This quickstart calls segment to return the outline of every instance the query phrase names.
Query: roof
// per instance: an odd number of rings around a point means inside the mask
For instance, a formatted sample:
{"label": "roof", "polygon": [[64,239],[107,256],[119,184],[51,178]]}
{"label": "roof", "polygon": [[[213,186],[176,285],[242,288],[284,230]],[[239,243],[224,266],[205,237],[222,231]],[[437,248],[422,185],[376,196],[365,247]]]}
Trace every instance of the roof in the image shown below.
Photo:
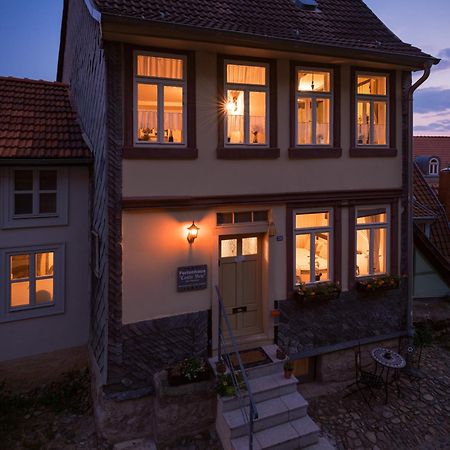
{"label": "roof", "polygon": [[425,216],[420,215],[434,212],[435,219],[431,225],[430,235],[429,239],[425,237],[419,228],[415,227],[415,235],[420,235],[419,239],[428,255],[441,261],[441,267],[443,264],[450,281],[450,229],[445,210],[443,206],[432,189],[427,183],[418,166],[414,163],[414,218],[416,222]]}
{"label": "roof", "polygon": [[435,157],[439,158],[440,164],[440,168],[450,167],[450,136],[414,136],[413,141],[413,158],[427,157],[428,158]]}
{"label": "roof", "polygon": [[0,77],[0,159],[83,159],[90,158],[90,151],[83,139],[81,130],[69,98],[69,90],[67,85],[61,83],[8,77]]}
{"label": "roof", "polygon": [[403,42],[383,24],[362,0],[318,0],[318,9],[314,11],[303,9],[292,0],[123,0],[91,0],[101,14],[125,18],[130,18],[160,24],[183,26],[205,30],[243,34],[249,37],[256,37],[338,48],[361,50],[380,54],[399,55],[431,60],[436,64],[438,60],[424,53],[419,49]]}

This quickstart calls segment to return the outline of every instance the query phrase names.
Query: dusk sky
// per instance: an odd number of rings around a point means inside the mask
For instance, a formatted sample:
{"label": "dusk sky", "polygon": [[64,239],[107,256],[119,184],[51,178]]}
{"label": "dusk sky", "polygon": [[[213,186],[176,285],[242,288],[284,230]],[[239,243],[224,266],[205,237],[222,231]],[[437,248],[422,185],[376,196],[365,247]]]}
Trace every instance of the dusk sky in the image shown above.
{"label": "dusk sky", "polygon": [[[426,52],[442,59],[440,65],[433,68],[432,76],[415,96],[415,134],[450,135],[450,29],[448,22],[450,15],[450,0],[366,0],[366,4],[383,20],[385,24],[403,40],[421,48]],[[56,76],[61,15],[63,0],[0,0],[0,75],[54,80]]]}

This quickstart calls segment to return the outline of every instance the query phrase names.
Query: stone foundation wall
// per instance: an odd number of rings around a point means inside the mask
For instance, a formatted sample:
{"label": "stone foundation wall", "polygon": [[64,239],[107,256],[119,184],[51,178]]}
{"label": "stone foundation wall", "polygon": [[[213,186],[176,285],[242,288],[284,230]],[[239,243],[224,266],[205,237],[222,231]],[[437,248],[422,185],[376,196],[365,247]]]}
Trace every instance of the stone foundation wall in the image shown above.
{"label": "stone foundation wall", "polygon": [[46,385],[55,381],[59,381],[64,373],[74,370],[79,370],[87,367],[88,363],[88,352],[85,346],[65,349],[17,359],[0,362],[0,382],[5,381],[7,388],[16,392],[26,392],[39,386]]}
{"label": "stone foundation wall", "polygon": [[398,289],[368,294],[355,291],[343,292],[338,299],[324,301],[316,300],[311,303],[302,304],[294,300],[279,301],[279,308],[281,312],[278,329],[278,345],[287,351],[291,355],[298,358],[305,354],[309,355],[322,353],[321,348],[366,339],[380,337],[405,331],[407,326],[407,299],[405,293]]}

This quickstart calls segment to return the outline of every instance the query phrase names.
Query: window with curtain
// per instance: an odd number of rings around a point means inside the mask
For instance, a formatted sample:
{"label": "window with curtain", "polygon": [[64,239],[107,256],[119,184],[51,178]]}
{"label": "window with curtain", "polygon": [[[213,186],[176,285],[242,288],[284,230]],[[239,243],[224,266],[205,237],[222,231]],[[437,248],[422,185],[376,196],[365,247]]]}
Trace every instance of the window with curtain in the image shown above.
{"label": "window with curtain", "polygon": [[356,77],[356,135],[357,145],[361,146],[366,145],[387,145],[388,141],[388,128],[387,124],[389,107],[388,102],[388,75],[357,74]]}
{"label": "window with curtain", "polygon": [[367,276],[388,273],[387,260],[387,253],[389,236],[388,229],[388,209],[385,207],[371,207],[369,208],[358,208],[356,215],[356,276]]}
{"label": "window with curtain", "polygon": [[333,235],[332,226],[332,210],[325,210],[321,211],[299,211],[295,213],[294,223],[295,245],[294,253],[295,269],[295,280],[296,284],[305,283],[315,283],[331,280],[331,243]]}
{"label": "window with curtain", "polygon": [[9,309],[45,306],[54,302],[54,251],[40,251],[38,252],[29,252],[21,254],[13,254],[9,256]]}
{"label": "window with curtain", "polygon": [[136,97],[135,118],[135,139],[138,143],[151,144],[185,144],[185,121],[186,117],[185,104],[186,87],[185,62],[185,57],[145,54],[136,54],[135,65],[135,93]]}
{"label": "window with curtain", "polygon": [[313,70],[302,68],[297,68],[296,73],[296,146],[309,145],[330,145],[332,138],[332,104],[333,100],[332,83],[332,75],[331,71],[317,70]]}
{"label": "window with curtain", "polygon": [[225,98],[224,102],[225,126],[225,145],[239,144],[242,145],[267,145],[268,141],[268,98],[269,94],[268,73],[268,66],[264,65],[242,64],[231,63],[225,62]]}

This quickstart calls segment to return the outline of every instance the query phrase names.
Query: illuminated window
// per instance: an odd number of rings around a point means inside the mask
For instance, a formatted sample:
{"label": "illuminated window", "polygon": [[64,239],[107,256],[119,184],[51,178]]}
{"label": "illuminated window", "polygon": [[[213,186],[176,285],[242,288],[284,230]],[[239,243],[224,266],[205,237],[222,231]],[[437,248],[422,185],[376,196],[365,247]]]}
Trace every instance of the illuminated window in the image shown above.
{"label": "illuminated window", "polygon": [[331,71],[317,70],[313,70],[301,68],[297,68],[296,73],[296,145],[330,145],[332,138],[332,104],[333,100]]}
{"label": "illuminated window", "polygon": [[150,54],[137,54],[135,60],[135,93],[137,106],[135,113],[135,139],[137,143],[152,144],[185,144],[185,128],[186,118],[185,99],[186,91],[185,58],[180,56],[165,56]]}
{"label": "illuminated window", "polygon": [[294,219],[295,235],[295,276],[296,284],[322,282],[331,280],[331,241],[333,236],[332,227],[333,227],[331,210],[325,210],[321,211],[307,211],[297,212]]}
{"label": "illuminated window", "polygon": [[13,217],[30,217],[54,215],[57,213],[57,171],[46,169],[22,169],[18,170],[14,170],[13,181]]}
{"label": "illuminated window", "polygon": [[436,158],[431,158],[429,162],[429,175],[438,175],[439,173],[439,160]]}
{"label": "illuminated window", "polygon": [[27,253],[13,254],[9,255],[9,308],[13,309],[18,308],[36,307],[49,305],[54,303],[54,251],[40,251]]}
{"label": "illuminated window", "polygon": [[267,145],[268,141],[268,98],[269,94],[268,81],[269,69],[267,65],[225,63],[225,97],[224,101],[225,127],[225,145],[237,144],[244,145]]}
{"label": "illuminated window", "polygon": [[389,236],[388,229],[388,209],[385,207],[368,207],[366,208],[358,208],[356,218],[356,276],[366,276],[387,273],[387,253]]}
{"label": "illuminated window", "polygon": [[357,105],[356,112],[356,135],[357,145],[387,145],[388,141],[388,129],[387,122],[389,105],[388,102],[388,75],[360,74],[356,75],[356,101]]}

